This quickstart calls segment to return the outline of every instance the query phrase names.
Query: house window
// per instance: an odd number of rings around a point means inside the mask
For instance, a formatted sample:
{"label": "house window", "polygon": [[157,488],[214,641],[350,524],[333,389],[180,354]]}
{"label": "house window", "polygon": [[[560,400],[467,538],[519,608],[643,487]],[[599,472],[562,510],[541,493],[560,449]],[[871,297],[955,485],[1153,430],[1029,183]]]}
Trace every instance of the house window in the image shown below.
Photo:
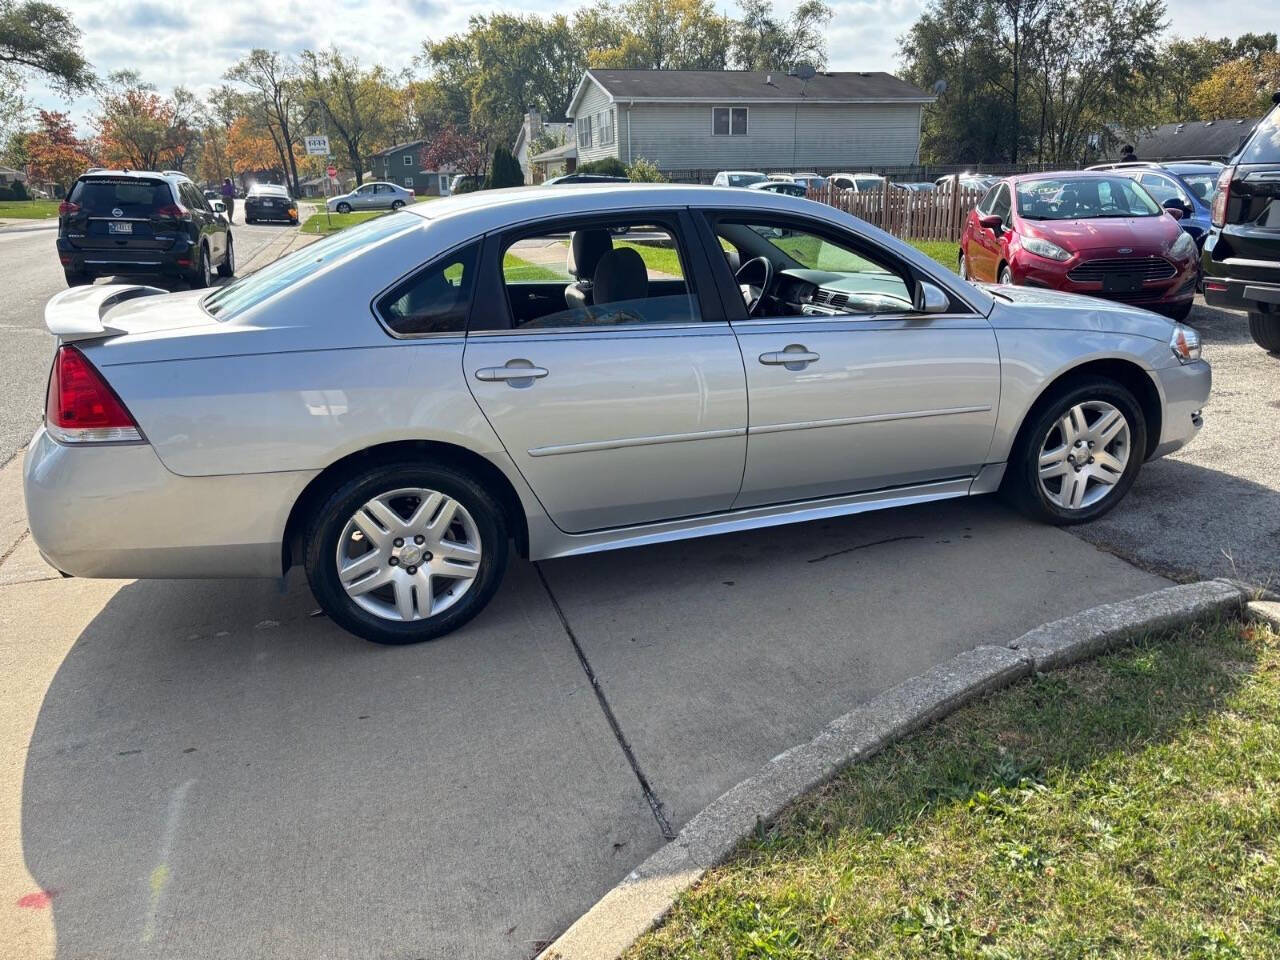
{"label": "house window", "polygon": [[412,188],[414,185],[414,178],[411,176],[405,176],[403,182],[403,186],[406,188]]}
{"label": "house window", "polygon": [[442,194],[448,192],[449,188],[449,176],[442,173],[439,177],[439,190]]}
{"label": "house window", "polygon": [[592,146],[592,117],[588,116],[583,118],[577,127],[577,133],[578,145],[580,148]]}
{"label": "house window", "polygon": [[406,154],[403,158],[403,166],[411,166],[413,159],[411,154]]}
{"label": "house window", "polygon": [[747,132],[747,123],[748,107],[713,107],[713,113],[712,134],[716,136],[745,136]]}
{"label": "house window", "polygon": [[598,139],[600,147],[613,144],[615,140],[614,113],[612,109],[595,114],[595,126],[598,132]]}

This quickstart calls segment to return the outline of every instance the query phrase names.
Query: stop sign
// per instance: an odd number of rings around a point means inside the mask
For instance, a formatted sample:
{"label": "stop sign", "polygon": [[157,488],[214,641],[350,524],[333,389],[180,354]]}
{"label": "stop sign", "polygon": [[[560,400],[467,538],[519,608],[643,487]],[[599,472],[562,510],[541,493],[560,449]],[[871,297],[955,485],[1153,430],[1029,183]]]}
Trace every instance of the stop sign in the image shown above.
{"label": "stop sign", "polygon": [[336,166],[329,166],[327,169],[327,173],[328,177],[333,178],[336,176],[337,170]]}

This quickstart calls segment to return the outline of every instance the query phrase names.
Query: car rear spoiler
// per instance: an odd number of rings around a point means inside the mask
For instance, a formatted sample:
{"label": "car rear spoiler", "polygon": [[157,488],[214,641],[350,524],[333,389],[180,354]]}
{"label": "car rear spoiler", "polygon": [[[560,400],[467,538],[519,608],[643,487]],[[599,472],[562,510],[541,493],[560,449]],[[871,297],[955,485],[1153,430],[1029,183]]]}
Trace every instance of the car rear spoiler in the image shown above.
{"label": "car rear spoiler", "polygon": [[49,332],[59,338],[61,343],[119,335],[126,331],[106,325],[103,320],[110,309],[121,303],[135,298],[163,294],[168,291],[155,287],[142,285],[115,284],[98,286],[92,285],[70,288],[54,296],[45,307],[45,321]]}

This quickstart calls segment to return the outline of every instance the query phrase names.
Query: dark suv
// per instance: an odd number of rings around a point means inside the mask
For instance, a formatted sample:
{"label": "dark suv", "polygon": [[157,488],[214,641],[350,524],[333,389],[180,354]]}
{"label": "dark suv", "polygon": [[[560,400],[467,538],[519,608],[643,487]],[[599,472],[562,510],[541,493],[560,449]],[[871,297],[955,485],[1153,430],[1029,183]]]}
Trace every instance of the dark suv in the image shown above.
{"label": "dark suv", "polygon": [[190,179],[177,172],[94,170],[78,178],[59,208],[57,251],[69,286],[91,283],[95,277],[123,275],[160,275],[183,279],[196,288],[212,284],[214,270],[229,278],[235,271],[234,249],[229,224],[224,216],[214,211]]}
{"label": "dark suv", "polygon": [[1247,138],[1220,175],[1212,207],[1212,226],[1203,248],[1202,258],[1204,295],[1209,305],[1248,310],[1250,334],[1258,345],[1269,351],[1280,353],[1280,92],[1271,98],[1276,105]]}
{"label": "dark suv", "polygon": [[297,225],[299,212],[297,203],[289,194],[285,187],[272,184],[256,183],[249,189],[244,202],[245,222],[250,224],[263,220],[284,220]]}

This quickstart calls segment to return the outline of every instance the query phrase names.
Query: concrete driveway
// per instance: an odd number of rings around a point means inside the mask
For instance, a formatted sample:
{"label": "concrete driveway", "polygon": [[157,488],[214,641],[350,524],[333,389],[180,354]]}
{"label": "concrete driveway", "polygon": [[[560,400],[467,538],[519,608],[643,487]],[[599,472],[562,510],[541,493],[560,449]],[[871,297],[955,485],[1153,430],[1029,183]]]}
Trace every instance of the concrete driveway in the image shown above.
{"label": "concrete driveway", "polygon": [[[273,582],[106,582],[38,578],[0,585],[0,942],[16,957],[70,960],[278,958],[522,958],[534,953],[711,799],[835,716],[892,684],[979,642],[1003,642],[1043,621],[1166,583],[1060,530],[1031,525],[987,498],[533,565],[514,561],[495,603],[465,630],[431,644],[381,649],[345,635],[321,616],[296,570],[284,593]],[[24,539],[0,567],[25,577],[45,576]]]}

